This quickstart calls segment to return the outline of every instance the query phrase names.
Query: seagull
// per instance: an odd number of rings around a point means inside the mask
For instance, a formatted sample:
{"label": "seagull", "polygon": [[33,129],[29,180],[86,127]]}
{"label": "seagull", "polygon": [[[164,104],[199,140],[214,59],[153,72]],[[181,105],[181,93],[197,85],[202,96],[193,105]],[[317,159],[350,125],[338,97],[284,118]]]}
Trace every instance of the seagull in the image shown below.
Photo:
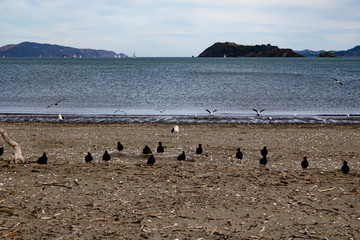
{"label": "seagull", "polygon": [[111,157],[107,150],[106,150],[104,154],[103,155],[102,160],[104,160],[106,162],[110,161]]}
{"label": "seagull", "polygon": [[266,157],[268,153],[267,147],[265,145],[261,151],[261,155],[264,157]]}
{"label": "seagull", "polygon": [[121,109],[117,109],[119,110],[114,111],[114,115],[116,112],[122,112],[126,115],[127,115],[125,111]]}
{"label": "seagull", "polygon": [[196,150],[196,154],[202,154],[203,153],[202,144],[199,144],[197,149]]}
{"label": "seagull", "polygon": [[251,109],[257,113],[257,116],[260,116],[261,112],[265,111],[265,109],[263,109],[259,111],[256,109]]}
{"label": "seagull", "polygon": [[343,84],[343,83],[335,78],[331,78],[333,79],[335,84],[338,84],[342,86]]}
{"label": "seagull", "polygon": [[159,109],[158,111],[161,113],[165,112],[167,110],[163,109]]}
{"label": "seagull", "polygon": [[176,125],[176,127],[175,125],[173,129],[172,127],[171,133],[175,133],[173,132],[178,133],[179,131],[179,126]]}
{"label": "seagull", "polygon": [[86,163],[90,163],[93,159],[93,158],[90,152],[88,152],[88,153],[85,157],[85,161]]}
{"label": "seagull", "polygon": [[58,101],[49,105],[49,106],[46,107],[49,108],[54,105],[56,105],[57,107],[58,103],[60,103],[62,101],[66,100],[64,99],[62,99]]}
{"label": "seagull", "polygon": [[243,156],[243,154],[240,149],[241,148],[238,148],[236,154],[236,158],[242,160]]}
{"label": "seagull", "polygon": [[155,159],[153,155],[152,155],[148,158],[147,163],[147,165],[153,165],[155,163]]}
{"label": "seagull", "polygon": [[302,160],[301,165],[304,170],[308,168],[309,164],[307,160],[307,158],[308,157],[304,156],[303,161]]}
{"label": "seagull", "polygon": [[163,147],[161,142],[159,142],[159,144],[157,148],[157,152],[160,153],[164,152],[164,147]]}
{"label": "seagull", "polygon": [[208,110],[210,109],[205,109],[210,115],[214,115],[214,114],[217,110],[216,109],[212,111]]}
{"label": "seagull", "polygon": [[186,159],[185,152],[183,151],[177,158],[177,160],[182,161]]}
{"label": "seagull", "polygon": [[42,156],[38,158],[37,163],[40,164],[47,164],[47,161],[48,159],[45,152],[44,152]]}
{"label": "seagull", "polygon": [[348,174],[350,170],[349,166],[347,165],[347,161],[343,161],[343,165],[341,169],[342,173],[344,174]]}
{"label": "seagull", "polygon": [[60,122],[64,121],[64,119],[62,115],[60,113],[58,116],[59,123]]}
{"label": "seagull", "polygon": [[124,147],[119,141],[117,144],[117,149],[118,151],[122,151],[124,148]]}
{"label": "seagull", "polygon": [[151,154],[152,152],[150,148],[146,145],[145,146],[142,151],[143,154]]}

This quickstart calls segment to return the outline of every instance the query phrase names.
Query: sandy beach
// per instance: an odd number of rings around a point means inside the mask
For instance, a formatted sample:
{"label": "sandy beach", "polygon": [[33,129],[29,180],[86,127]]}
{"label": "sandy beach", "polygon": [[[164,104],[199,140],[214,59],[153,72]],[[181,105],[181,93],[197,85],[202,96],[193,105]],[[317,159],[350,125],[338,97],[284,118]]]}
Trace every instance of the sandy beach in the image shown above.
{"label": "sandy beach", "polygon": [[[6,129],[11,139],[20,143],[26,164],[9,164],[15,151],[0,137],[0,145],[7,149],[0,159],[0,236],[5,239],[358,239],[360,235],[360,179],[360,124],[179,124],[180,133],[170,133],[175,124],[164,123],[126,124],[0,122],[0,128]],[[145,144],[153,150],[156,161],[155,166],[146,166],[147,156],[142,156],[141,151]],[[259,163],[263,146],[269,148],[268,164],[262,168]],[[48,154],[48,165],[41,165],[34,163],[44,152]],[[343,160],[348,162],[351,169],[349,175],[343,175],[340,170]],[[304,171],[300,165],[304,155],[308,157],[310,167]],[[111,160],[107,163],[101,160],[105,149],[110,152]],[[94,158],[92,164],[85,164],[84,157],[90,151]],[[195,155],[196,146],[201,143],[205,149],[203,155]],[[238,146],[245,155],[241,161],[234,157]],[[165,147],[165,153],[155,153],[157,145],[161,141]],[[186,161],[181,162],[175,159],[184,150],[187,156]],[[125,146],[123,152],[119,153],[116,148],[118,140]]]}

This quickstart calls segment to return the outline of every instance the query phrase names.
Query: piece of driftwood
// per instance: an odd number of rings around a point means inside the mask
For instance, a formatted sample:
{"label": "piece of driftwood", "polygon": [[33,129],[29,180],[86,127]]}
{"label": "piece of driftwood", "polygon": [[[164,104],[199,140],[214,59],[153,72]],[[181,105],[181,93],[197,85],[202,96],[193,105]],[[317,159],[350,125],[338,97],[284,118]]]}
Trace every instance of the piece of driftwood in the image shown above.
{"label": "piece of driftwood", "polygon": [[19,144],[13,140],[9,138],[8,133],[2,128],[0,128],[0,133],[5,141],[6,142],[13,148],[14,148],[15,152],[14,157],[14,162],[17,163],[23,163],[24,161],[24,157],[22,155],[21,148]]}

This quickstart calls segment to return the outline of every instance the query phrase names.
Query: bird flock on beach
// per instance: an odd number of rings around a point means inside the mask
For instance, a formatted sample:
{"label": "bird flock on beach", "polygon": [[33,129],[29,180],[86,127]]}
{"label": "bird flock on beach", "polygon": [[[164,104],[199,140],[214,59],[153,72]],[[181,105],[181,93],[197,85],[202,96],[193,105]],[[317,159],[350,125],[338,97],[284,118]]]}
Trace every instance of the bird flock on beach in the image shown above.
{"label": "bird flock on beach", "polygon": [[[141,152],[142,156],[147,158],[146,165],[152,166],[155,164],[156,160],[149,146],[145,145]],[[261,167],[265,167],[268,162],[267,155],[268,157],[268,150],[266,145],[260,151],[261,157],[259,163]],[[45,151],[42,156],[41,155],[35,163],[42,164],[48,164],[48,158]],[[349,174],[350,168],[347,163],[347,161],[343,161],[342,165],[341,170],[343,174]],[[300,165],[304,171],[309,167],[308,157],[304,156],[302,161]],[[111,154],[106,149],[102,157],[102,160],[107,163],[111,160]],[[240,148],[238,148],[234,155],[235,158],[241,161],[244,155]],[[85,163],[91,163],[94,159],[91,153],[89,151],[84,157]],[[162,144],[162,142],[158,142],[158,145],[156,149],[156,153],[165,153],[165,148]],[[179,162],[187,160],[186,154],[184,150],[176,158]],[[203,154],[203,148],[202,144],[198,144],[195,152],[197,156]],[[124,146],[121,142],[117,142],[116,148],[119,154],[124,150]],[[171,133],[179,132],[179,126],[176,125],[172,128]],[[4,147],[0,147],[0,157],[6,149]]]}

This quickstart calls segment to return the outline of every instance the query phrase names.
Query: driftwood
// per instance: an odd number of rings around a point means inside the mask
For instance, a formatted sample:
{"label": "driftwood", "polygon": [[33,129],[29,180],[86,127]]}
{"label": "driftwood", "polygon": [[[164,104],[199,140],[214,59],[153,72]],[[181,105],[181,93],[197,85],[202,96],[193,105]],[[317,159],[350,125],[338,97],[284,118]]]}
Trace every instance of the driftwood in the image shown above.
{"label": "driftwood", "polygon": [[20,163],[24,162],[24,157],[22,156],[21,149],[20,145],[16,142],[9,138],[9,137],[6,131],[2,128],[0,128],[0,133],[5,141],[13,148],[14,148],[15,151],[14,158],[15,156],[14,161],[16,163]]}

